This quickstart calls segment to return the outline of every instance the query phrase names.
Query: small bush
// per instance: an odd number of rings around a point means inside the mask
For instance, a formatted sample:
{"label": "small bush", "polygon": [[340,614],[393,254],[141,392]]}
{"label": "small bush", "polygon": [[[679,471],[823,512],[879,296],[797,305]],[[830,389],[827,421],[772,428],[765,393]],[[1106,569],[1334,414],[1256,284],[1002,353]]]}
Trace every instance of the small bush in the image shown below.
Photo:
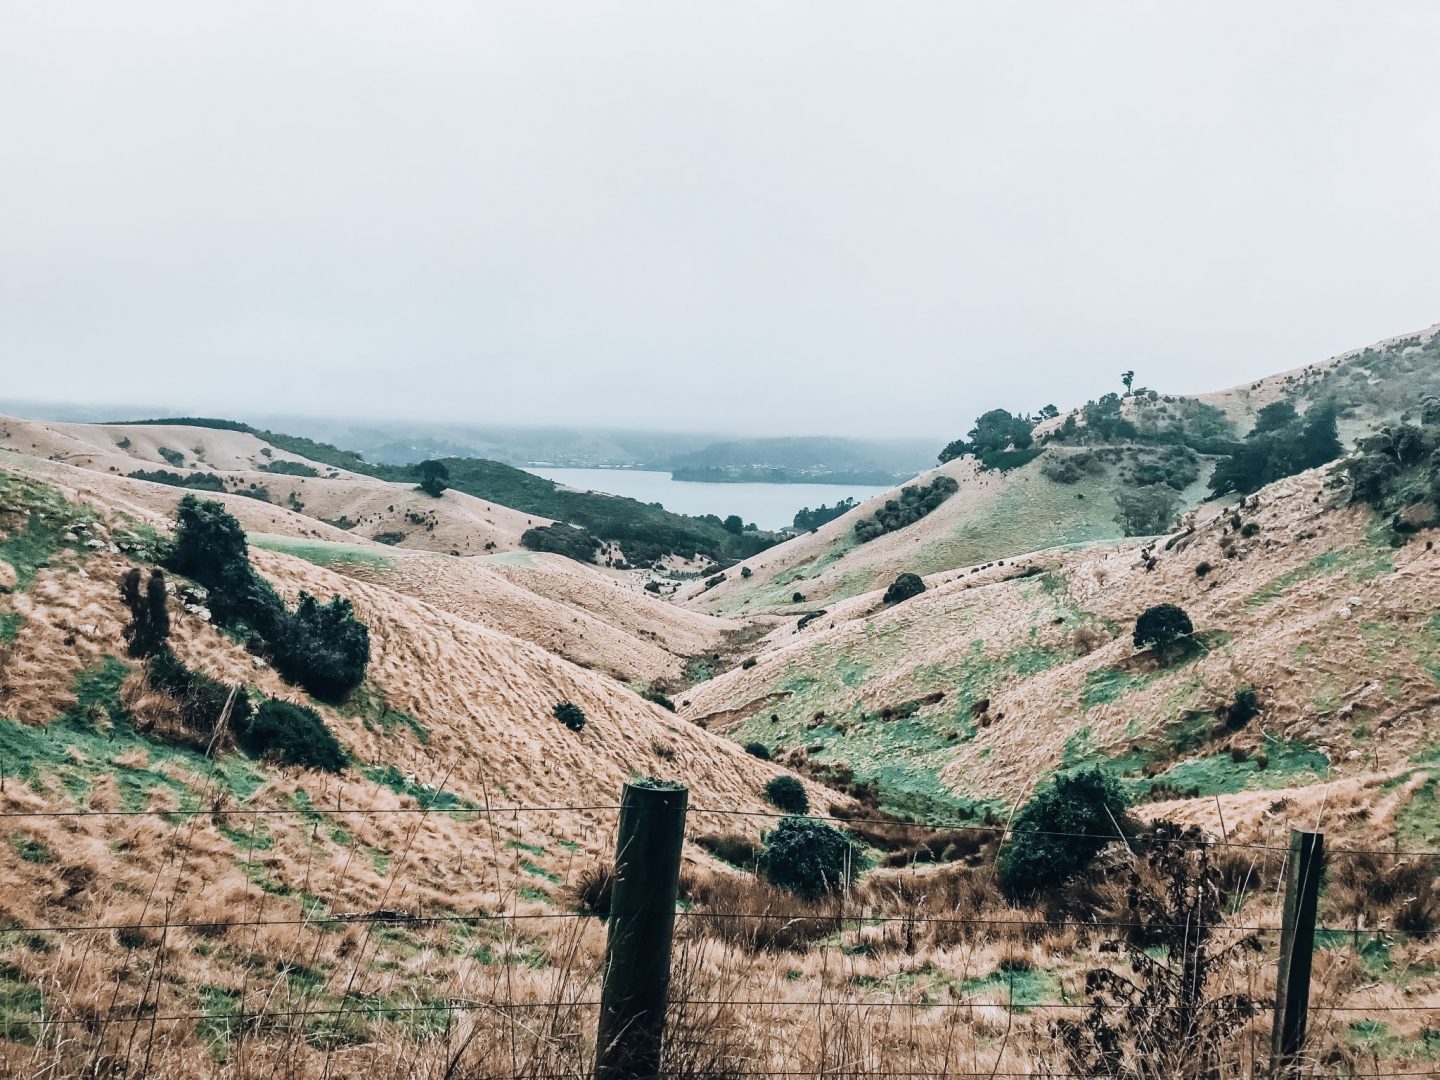
{"label": "small bush", "polygon": [[796,632],[802,630],[811,623],[827,614],[825,608],[807,613],[798,620],[796,626]]}
{"label": "small bush", "polygon": [[441,497],[448,486],[450,475],[449,468],[442,462],[434,459],[421,462],[414,466],[413,470],[420,478],[419,489],[428,495],[437,498]]}
{"label": "small bush", "polygon": [[768,801],[779,809],[791,814],[805,814],[809,812],[808,797],[801,782],[793,776],[781,775],[770,780],[765,787],[765,795]]}
{"label": "small bush", "polygon": [[319,699],[335,702],[341,701],[363,681],[370,656],[369,629],[354,616],[352,604],[347,598],[335,596],[324,606],[307,593],[301,592],[298,608],[283,619],[280,631],[272,641],[272,659],[277,670],[286,680],[301,686]]}
{"label": "small bush", "polygon": [[1202,578],[1209,574],[1213,568],[1212,564],[1207,561],[1202,561],[1196,565],[1194,572],[1197,578]]}
{"label": "small bush", "polygon": [[1226,710],[1225,720],[1228,727],[1235,729],[1242,728],[1261,712],[1257,691],[1247,688],[1236,690],[1233,701]]}
{"label": "small bush", "polygon": [[570,702],[566,701],[555,705],[552,711],[555,718],[572,731],[580,731],[585,727],[586,718],[582,708]]}
{"label": "small bush", "polygon": [[648,690],[641,694],[643,699],[658,705],[672,713],[676,711],[676,707],[674,701],[662,693],[654,690]]}
{"label": "small bush", "polygon": [[741,568],[740,575],[743,579],[747,579],[751,577],[753,573],[752,569],[747,566]]}
{"label": "small bush", "polygon": [[1025,896],[1048,886],[1059,885],[1083,869],[1100,850],[1114,840],[1121,840],[1127,805],[1126,796],[1117,781],[1097,768],[1057,777],[1039,789],[1016,816],[1011,832],[997,859],[1000,884],[1011,896]]}
{"label": "small bush", "polygon": [[916,574],[909,572],[902,572],[887,589],[882,599],[885,604],[897,604],[921,594],[927,590],[923,580]]}
{"label": "small bush", "polygon": [[606,919],[610,915],[615,879],[614,868],[607,864],[596,864],[581,871],[577,878],[574,890],[576,906],[580,912]]}
{"label": "small bush", "polygon": [[559,554],[580,562],[595,562],[595,555],[601,546],[600,540],[584,529],[561,523],[546,526],[533,527],[525,531],[520,538],[521,545],[529,550]]}
{"label": "small bush", "polygon": [[[767,761],[771,759],[771,753],[769,749],[765,744],[758,741],[751,741],[744,744],[744,750],[749,754],[761,760]],[[802,787],[801,793],[804,794]]]}
{"label": "small bush", "polygon": [[844,833],[825,823],[805,818],[783,818],[778,826],[767,835],[760,858],[760,865],[765,877],[771,884],[806,898],[814,899],[845,888],[854,880],[860,867],[860,854],[856,846]]}
{"label": "small bush", "polygon": [[394,546],[400,544],[407,538],[407,534],[402,531],[384,531],[376,534],[372,539],[376,542],[390,546]]}
{"label": "small bush", "polygon": [[1181,608],[1172,604],[1159,604],[1146,609],[1137,619],[1133,635],[1134,644],[1138,648],[1152,647],[1162,652],[1178,644],[1193,639],[1194,627],[1187,613]]}
{"label": "small bush", "polygon": [[251,756],[275,760],[278,764],[339,772],[345,767],[344,749],[314,709],[274,699],[267,699],[252,716],[248,716],[233,725],[237,743]]}
{"label": "small bush", "polygon": [[752,656],[745,659],[740,665],[743,670],[748,670],[756,666],[758,662],[757,657]]}

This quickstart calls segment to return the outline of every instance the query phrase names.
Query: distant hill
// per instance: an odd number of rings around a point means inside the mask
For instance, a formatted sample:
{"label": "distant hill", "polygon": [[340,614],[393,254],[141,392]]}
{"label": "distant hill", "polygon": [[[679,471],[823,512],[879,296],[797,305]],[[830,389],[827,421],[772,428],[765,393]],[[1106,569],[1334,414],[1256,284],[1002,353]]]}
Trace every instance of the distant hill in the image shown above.
{"label": "distant hill", "polygon": [[672,476],[679,481],[730,482],[889,484],[910,477],[933,462],[934,447],[929,440],[911,439],[880,440],[826,437],[786,437],[721,441],[676,458],[671,465]]}

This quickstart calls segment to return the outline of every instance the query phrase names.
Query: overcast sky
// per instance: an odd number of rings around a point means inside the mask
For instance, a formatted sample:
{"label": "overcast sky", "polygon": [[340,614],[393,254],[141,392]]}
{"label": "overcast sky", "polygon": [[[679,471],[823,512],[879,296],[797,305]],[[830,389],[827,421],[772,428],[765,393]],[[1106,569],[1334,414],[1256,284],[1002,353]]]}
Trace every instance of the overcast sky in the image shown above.
{"label": "overcast sky", "polygon": [[1440,321],[1440,3],[1428,0],[1269,3],[813,2],[260,2],[0,2],[0,396],[110,404],[162,402],[211,415],[276,412],[792,433],[959,435],[982,408],[1069,405],[1116,387],[1123,368],[1158,390],[1214,389]]}

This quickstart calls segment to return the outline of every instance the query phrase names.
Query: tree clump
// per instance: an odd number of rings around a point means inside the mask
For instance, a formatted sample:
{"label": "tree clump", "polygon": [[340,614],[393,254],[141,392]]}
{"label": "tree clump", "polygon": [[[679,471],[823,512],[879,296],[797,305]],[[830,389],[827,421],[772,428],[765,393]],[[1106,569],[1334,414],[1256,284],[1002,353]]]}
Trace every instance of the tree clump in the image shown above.
{"label": "tree clump", "polygon": [[797,778],[787,775],[781,775],[770,779],[765,788],[765,796],[770,803],[786,813],[800,815],[809,813],[809,802],[805,789]]}
{"label": "tree clump", "polygon": [[587,530],[563,523],[558,522],[551,525],[533,527],[525,531],[520,538],[521,545],[529,550],[559,554],[579,562],[595,563],[596,552],[602,547],[600,541]]}
{"label": "tree clump", "polygon": [[1194,627],[1187,613],[1179,606],[1167,603],[1149,607],[1137,617],[1132,639],[1136,647],[1141,649],[1150,648],[1162,653],[1180,645],[1193,642]]}
{"label": "tree clump", "polygon": [[1103,847],[1115,840],[1123,840],[1128,801],[1117,779],[1097,768],[1056,776],[1041,787],[1018,813],[998,857],[999,884],[1013,897],[1027,896],[1049,886],[1059,886],[1085,868]]}
{"label": "tree clump", "polygon": [[852,840],[839,830],[823,822],[801,817],[785,817],[765,838],[759,862],[760,868],[766,879],[773,885],[812,900],[844,889],[855,879],[861,866],[860,852]]}
{"label": "tree clump", "polygon": [[1029,416],[1013,415],[1005,409],[992,409],[977,418],[966,439],[957,439],[946,445],[937,457],[942,464],[968,454],[981,458],[1013,448],[1020,451],[1030,448],[1033,442],[1032,432],[1036,421]]}
{"label": "tree clump", "polygon": [[926,589],[923,579],[911,572],[902,572],[887,589],[883,597],[883,602],[888,605],[897,604],[924,593]]}
{"label": "tree clump", "polygon": [[938,474],[927,485],[913,485],[902,488],[898,499],[887,500],[884,506],[872,516],[855,522],[854,533],[859,542],[864,543],[906,527],[928,515],[958,490],[958,482],[946,475]]}
{"label": "tree clump", "polygon": [[447,488],[450,478],[449,468],[443,461],[431,459],[420,462],[413,469],[420,479],[419,490],[435,498],[439,498]]}
{"label": "tree clump", "polygon": [[220,503],[187,495],[178,506],[176,535],[167,559],[168,567],[206,586],[211,614],[222,627],[250,634],[258,649],[266,655],[284,679],[325,700],[341,701],[363,681],[370,655],[369,629],[355,617],[349,600],[336,596],[324,605],[303,592],[297,610],[291,613],[274,589],[251,567],[244,530]]}
{"label": "tree clump", "polygon": [[1338,436],[1336,410],[1329,404],[1316,405],[1302,418],[1292,403],[1280,400],[1265,406],[1258,413],[1252,431],[1216,467],[1208,483],[1212,495],[1249,494],[1279,479],[1329,463],[1339,457],[1343,449]]}
{"label": "tree clump", "polygon": [[1167,532],[1174,524],[1180,501],[1174,489],[1164,483],[1157,483],[1130,490],[1121,489],[1114,494],[1118,512],[1114,520],[1123,527],[1126,536],[1150,536]]}

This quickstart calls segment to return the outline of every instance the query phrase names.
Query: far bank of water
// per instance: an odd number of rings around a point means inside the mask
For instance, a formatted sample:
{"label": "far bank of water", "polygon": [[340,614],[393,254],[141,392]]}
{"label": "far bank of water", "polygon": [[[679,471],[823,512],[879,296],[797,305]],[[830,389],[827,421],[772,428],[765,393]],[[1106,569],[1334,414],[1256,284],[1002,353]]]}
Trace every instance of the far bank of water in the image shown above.
{"label": "far bank of water", "polygon": [[673,480],[668,472],[639,470],[527,467],[527,471],[573,488],[627,497],[648,503],[659,503],[669,511],[692,515],[714,514],[723,518],[733,513],[765,530],[789,527],[797,510],[833,504],[848,497],[860,502],[888,489],[884,487],[860,485],[736,483],[708,483]]}

